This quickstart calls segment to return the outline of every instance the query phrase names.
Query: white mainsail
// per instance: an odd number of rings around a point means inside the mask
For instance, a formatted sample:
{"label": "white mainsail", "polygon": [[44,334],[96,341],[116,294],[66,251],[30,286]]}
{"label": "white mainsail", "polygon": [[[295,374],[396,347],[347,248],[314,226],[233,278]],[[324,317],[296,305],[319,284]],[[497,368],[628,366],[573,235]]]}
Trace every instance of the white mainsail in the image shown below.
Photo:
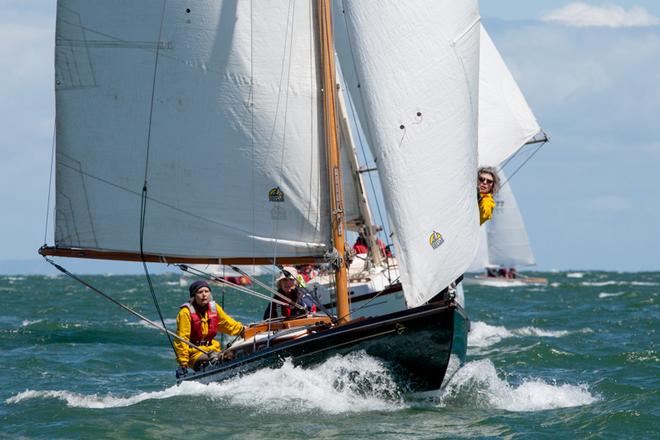
{"label": "white mainsail", "polygon": [[425,302],[446,287],[463,273],[473,258],[478,239],[478,217],[475,190],[477,135],[479,16],[476,1],[429,0],[416,2],[344,0],[341,6],[350,45],[338,45],[337,50],[345,70],[350,66],[355,73],[345,78],[359,82],[349,87],[352,93],[358,87],[362,92],[353,99],[361,101],[361,122],[370,136],[369,140],[378,164],[386,206],[395,234],[395,243],[404,293],[408,306],[415,306]]}
{"label": "white mainsail", "polygon": [[287,2],[196,1],[126,0],[116,1],[60,0],[57,9],[56,64],[57,185],[55,242],[58,247],[128,252],[140,252],[140,211],[143,183],[148,185],[144,234],[144,253],[174,256],[227,257],[251,257],[318,256],[330,249],[329,210],[325,157],[322,151],[316,25],[313,2],[298,0]]}
{"label": "white mainsail", "polygon": [[498,166],[542,130],[516,82],[483,25],[481,29],[480,56],[479,94],[479,166]]}

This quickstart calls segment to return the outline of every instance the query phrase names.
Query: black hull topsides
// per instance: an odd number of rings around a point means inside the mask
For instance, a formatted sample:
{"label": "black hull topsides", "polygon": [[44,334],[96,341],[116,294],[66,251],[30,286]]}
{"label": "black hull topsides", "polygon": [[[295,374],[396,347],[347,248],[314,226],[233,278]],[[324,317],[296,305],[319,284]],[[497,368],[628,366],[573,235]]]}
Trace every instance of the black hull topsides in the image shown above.
{"label": "black hull topsides", "polygon": [[[267,367],[280,367],[286,359],[291,359],[295,365],[307,366],[317,364],[333,356],[362,350],[368,354],[382,360],[394,374],[398,384],[406,391],[426,391],[440,388],[448,365],[453,343],[456,328],[461,332],[466,328],[467,319],[463,310],[452,299],[380,316],[360,319],[345,325],[329,328],[320,326],[301,336],[290,337],[274,335],[267,346],[265,341],[262,345],[244,344],[235,349],[235,358],[181,378],[180,382],[192,380],[203,382],[219,381]],[[462,359],[464,355],[464,345],[459,342],[456,347],[463,353],[455,353]]]}

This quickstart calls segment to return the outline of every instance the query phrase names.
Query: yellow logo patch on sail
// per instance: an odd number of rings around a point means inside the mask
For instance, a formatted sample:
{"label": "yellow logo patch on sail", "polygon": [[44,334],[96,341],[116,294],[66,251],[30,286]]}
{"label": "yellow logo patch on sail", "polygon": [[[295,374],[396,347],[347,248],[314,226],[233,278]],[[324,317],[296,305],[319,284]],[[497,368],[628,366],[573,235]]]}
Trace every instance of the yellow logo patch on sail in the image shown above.
{"label": "yellow logo patch on sail", "polygon": [[279,187],[275,187],[270,190],[268,196],[269,194],[269,201],[272,202],[284,202],[284,195],[282,191]]}
{"label": "yellow logo patch on sail", "polygon": [[432,247],[433,249],[437,249],[438,247],[444,243],[444,239],[440,233],[436,231],[433,231],[429,238],[429,243]]}

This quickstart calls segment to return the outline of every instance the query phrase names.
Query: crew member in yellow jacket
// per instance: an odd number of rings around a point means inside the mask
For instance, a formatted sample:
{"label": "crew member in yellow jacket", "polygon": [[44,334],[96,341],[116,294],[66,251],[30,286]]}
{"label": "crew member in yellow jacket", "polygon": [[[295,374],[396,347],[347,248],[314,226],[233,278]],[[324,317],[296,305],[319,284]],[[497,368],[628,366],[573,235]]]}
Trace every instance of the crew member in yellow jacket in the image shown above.
{"label": "crew member in yellow jacket", "polygon": [[197,371],[206,366],[210,360],[218,360],[221,349],[220,342],[214,339],[218,331],[230,335],[244,335],[244,326],[227,315],[220,306],[213,301],[210,288],[206,281],[200,280],[191,284],[189,288],[190,300],[181,305],[176,319],[178,336],[193,343],[203,349],[205,354],[177,339],[174,340],[174,347],[178,364],[177,377],[187,374],[187,368],[192,368]]}
{"label": "crew member in yellow jacket", "polygon": [[478,200],[480,219],[480,225],[492,218],[493,211],[496,205],[493,196],[499,188],[499,178],[495,169],[491,167],[481,167],[478,172],[478,180],[477,184],[478,194]]}

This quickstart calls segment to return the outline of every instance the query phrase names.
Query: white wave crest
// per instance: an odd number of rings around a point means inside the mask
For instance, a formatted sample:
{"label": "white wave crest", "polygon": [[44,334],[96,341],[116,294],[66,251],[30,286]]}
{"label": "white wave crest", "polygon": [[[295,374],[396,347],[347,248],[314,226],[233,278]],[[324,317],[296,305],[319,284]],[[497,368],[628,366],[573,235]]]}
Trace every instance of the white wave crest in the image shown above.
{"label": "white wave crest", "polygon": [[[523,327],[516,329],[510,330],[503,326],[495,326],[482,322],[478,321],[472,323],[470,331],[468,334],[468,347],[487,347],[498,343],[502,340],[507,338],[532,336],[557,338],[565,336],[575,332],[575,331],[559,330],[546,330],[531,326]],[[576,331],[579,333],[590,333],[592,329],[584,328]]]}
{"label": "white wave crest", "polygon": [[42,399],[53,398],[62,400],[70,407],[101,409],[131,406],[147,400],[167,399],[185,396],[198,396],[215,401],[220,401],[225,405],[234,405],[255,409],[260,412],[284,412],[288,414],[295,412],[303,413],[320,411],[332,414],[348,412],[383,411],[392,411],[405,408],[403,398],[388,370],[380,361],[363,353],[355,353],[345,356],[336,356],[313,368],[305,369],[293,365],[289,360],[281,368],[260,370],[252,374],[218,383],[203,384],[195,382],[185,382],[178,386],[173,386],[160,391],[146,392],[124,397],[109,395],[87,395],[65,391],[40,391],[28,390],[6,399],[5,404],[15,404],[31,399]]}
{"label": "white wave crest", "polygon": [[615,285],[620,284],[616,281],[610,280],[611,281],[597,282],[581,282],[580,284],[583,286],[590,286],[599,287],[611,285]]}
{"label": "white wave crest", "polygon": [[617,297],[625,294],[625,292],[614,292],[612,293],[600,292],[598,296],[598,298]]}
{"label": "white wave crest", "polygon": [[440,406],[458,405],[485,408],[495,408],[514,412],[535,411],[572,407],[591,404],[599,400],[598,396],[591,395],[586,385],[556,384],[550,384],[538,379],[526,379],[517,387],[499,378],[492,362],[488,359],[470,362],[457,371],[440,394]]}

